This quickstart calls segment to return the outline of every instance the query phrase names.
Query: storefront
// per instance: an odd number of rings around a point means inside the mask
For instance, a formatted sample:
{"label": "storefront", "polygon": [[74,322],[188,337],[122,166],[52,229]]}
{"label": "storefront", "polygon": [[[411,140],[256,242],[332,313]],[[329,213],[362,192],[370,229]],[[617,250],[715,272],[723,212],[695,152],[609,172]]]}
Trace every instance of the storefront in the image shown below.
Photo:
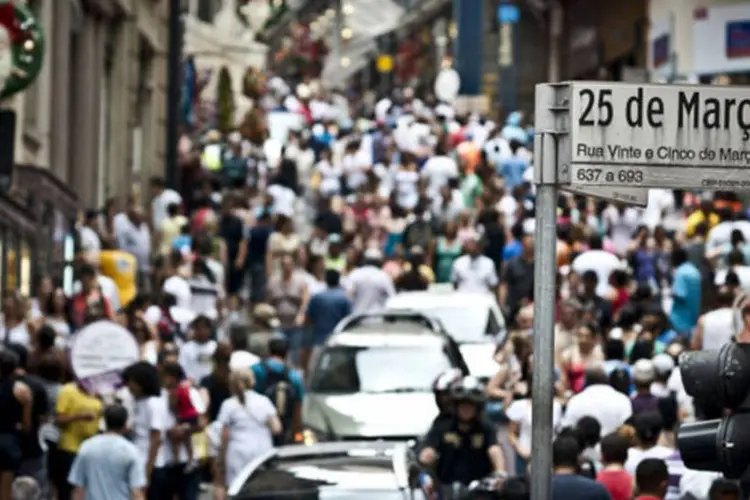
{"label": "storefront", "polygon": [[49,170],[33,166],[17,166],[14,171],[14,188],[8,196],[0,196],[0,259],[2,263],[0,281],[1,290],[16,289],[24,295],[32,294],[32,282],[35,277],[47,275],[62,280],[66,269],[72,266],[72,252],[66,252],[66,246],[73,239],[77,208],[75,193],[57,179]]}
{"label": "storefront", "polygon": [[692,34],[693,42],[693,65],[692,72],[698,76],[702,81],[713,81],[717,76],[725,75],[727,83],[747,85],[750,81],[750,7],[747,3],[734,5],[719,5],[705,8],[698,11],[694,17]]}

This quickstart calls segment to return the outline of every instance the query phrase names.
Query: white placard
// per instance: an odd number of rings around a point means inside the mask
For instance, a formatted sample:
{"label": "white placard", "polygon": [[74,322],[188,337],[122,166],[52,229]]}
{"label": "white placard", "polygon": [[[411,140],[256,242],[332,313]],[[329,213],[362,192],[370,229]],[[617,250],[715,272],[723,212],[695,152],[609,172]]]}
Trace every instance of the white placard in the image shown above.
{"label": "white placard", "polygon": [[134,337],[130,331],[119,324],[112,321],[105,320],[95,322],[84,327],[75,334],[70,353],[71,365],[75,376],[84,387],[91,392],[101,394],[111,392],[121,386],[121,377],[122,369],[140,360],[140,349]]}
{"label": "white placard", "polygon": [[729,189],[750,187],[750,89],[736,86],[709,86],[571,82],[569,89],[570,168],[561,161],[561,176],[569,176],[571,185],[585,185],[703,189]]}

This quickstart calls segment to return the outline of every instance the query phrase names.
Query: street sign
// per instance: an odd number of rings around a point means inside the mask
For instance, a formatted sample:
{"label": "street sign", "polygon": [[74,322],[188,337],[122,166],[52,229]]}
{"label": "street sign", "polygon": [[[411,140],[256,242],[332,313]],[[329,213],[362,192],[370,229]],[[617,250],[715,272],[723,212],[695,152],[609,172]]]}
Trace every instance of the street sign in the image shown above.
{"label": "street sign", "polygon": [[578,195],[596,198],[608,201],[640,207],[646,207],[648,203],[648,188],[635,188],[615,186],[563,186],[562,190]]}
{"label": "street sign", "polygon": [[558,163],[558,183],[575,185],[633,187],[655,187],[679,189],[729,189],[750,187],[750,89],[736,86],[698,86],[608,83],[602,82],[572,82],[556,88],[557,133],[567,133],[567,147],[560,151],[561,157]]}

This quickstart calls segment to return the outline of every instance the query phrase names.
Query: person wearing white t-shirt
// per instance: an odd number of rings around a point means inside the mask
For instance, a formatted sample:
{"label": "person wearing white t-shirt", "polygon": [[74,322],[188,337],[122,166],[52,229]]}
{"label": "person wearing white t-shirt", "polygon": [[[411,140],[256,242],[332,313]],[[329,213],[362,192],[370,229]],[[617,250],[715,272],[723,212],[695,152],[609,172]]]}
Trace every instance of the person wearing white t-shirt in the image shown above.
{"label": "person wearing white t-shirt", "polygon": [[346,147],[345,153],[341,164],[345,174],[347,189],[353,192],[357,190],[367,182],[367,174],[371,167],[366,154],[360,150],[360,141],[352,141]]}
{"label": "person wearing white t-shirt", "polygon": [[210,374],[213,368],[213,356],[217,346],[217,342],[211,339],[212,325],[210,319],[205,316],[198,316],[191,324],[193,334],[192,339],[187,342],[180,348],[179,357],[179,362],[185,372],[186,376],[194,381],[199,381]]}
{"label": "person wearing white t-shirt", "polygon": [[316,164],[315,168],[320,178],[319,183],[319,191],[322,196],[326,198],[341,194],[341,179],[344,173],[343,168],[339,165],[335,165],[331,163],[331,153],[330,149],[326,149],[321,152],[321,160]]}
{"label": "person wearing white t-shirt", "polygon": [[206,411],[206,403],[197,388],[189,388],[190,401],[198,414],[197,424],[179,423],[170,406],[170,393],[164,389],[155,401],[149,404],[150,416],[150,435],[152,440],[150,446],[158,447],[155,452],[148,491],[148,498],[197,498],[200,486],[200,469],[188,467],[189,451],[185,445],[173,446],[174,442],[184,443],[186,437],[202,430],[204,426],[204,415]]}
{"label": "person wearing white t-shirt", "polygon": [[[98,286],[104,296],[108,301],[113,311],[115,312],[119,311],[121,307],[118,288],[116,282],[110,277],[97,273],[96,277]],[[82,289],[82,285],[80,281],[76,281],[73,286],[73,295],[76,295],[80,293]]]}
{"label": "person wearing white t-shirt", "polygon": [[282,424],[273,403],[264,395],[253,391],[254,383],[253,372],[248,368],[232,371],[230,378],[230,389],[232,397],[224,401],[219,410],[217,420],[222,426],[222,443],[218,460],[225,465],[224,470],[225,474],[224,481],[228,488],[243,469],[254,459],[273,448],[273,436],[282,433]]}
{"label": "person wearing white t-shirt", "polygon": [[183,201],[179,193],[171,189],[167,188],[164,179],[158,178],[151,179],[152,201],[151,207],[152,217],[152,227],[156,228],[160,228],[164,219],[167,217],[167,207],[172,204],[181,205]]}
{"label": "person wearing white t-shirt", "polygon": [[[516,474],[523,474],[527,470],[532,450],[532,403],[530,385],[529,386],[529,392],[527,397],[522,399],[513,401],[505,412],[510,422],[508,430],[509,440],[516,454]],[[562,417],[562,405],[556,400],[554,400],[553,407],[553,429],[556,429],[560,422]]]}
{"label": "person wearing white t-shirt", "polygon": [[297,197],[294,191],[288,187],[277,184],[273,184],[267,188],[267,192],[271,195],[273,199],[272,208],[274,213],[289,217],[293,217],[295,212],[295,204]]}
{"label": "person wearing white t-shirt", "polygon": [[421,171],[422,178],[426,179],[428,183],[428,193],[433,196],[437,196],[441,187],[448,184],[451,179],[455,179],[459,177],[458,167],[454,159],[447,155],[442,142],[439,142],[435,151],[435,155],[430,157],[425,163]]}
{"label": "person wearing white t-shirt", "polygon": [[599,369],[588,369],[586,373],[586,386],[583,391],[573,396],[568,402],[561,423],[562,427],[574,427],[583,416],[590,416],[596,418],[601,426],[601,435],[606,435],[617,430],[632,414],[632,404],[630,398],[611,387],[606,373]]}
{"label": "person wearing white t-shirt", "polygon": [[476,238],[473,237],[465,242],[466,254],[460,257],[454,261],[451,272],[451,281],[458,291],[477,292],[491,293],[496,292],[499,285],[499,280],[494,263],[491,259],[480,253],[480,249]]}

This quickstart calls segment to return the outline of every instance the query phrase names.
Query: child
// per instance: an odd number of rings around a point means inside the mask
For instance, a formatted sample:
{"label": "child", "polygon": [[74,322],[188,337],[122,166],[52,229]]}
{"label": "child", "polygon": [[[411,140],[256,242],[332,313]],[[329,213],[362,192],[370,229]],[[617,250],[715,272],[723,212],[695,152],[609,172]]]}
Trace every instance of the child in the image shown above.
{"label": "child", "polygon": [[[191,400],[190,396],[191,382],[185,378],[184,369],[177,363],[166,363],[163,367],[164,386],[169,392],[169,397],[170,409],[180,424],[188,424],[192,426],[197,424],[198,417],[198,413]],[[194,464],[194,456],[192,442],[192,433],[188,433],[183,439],[172,441],[172,453],[176,460],[178,460],[179,454],[179,446],[184,445],[188,454],[188,467]]]}

